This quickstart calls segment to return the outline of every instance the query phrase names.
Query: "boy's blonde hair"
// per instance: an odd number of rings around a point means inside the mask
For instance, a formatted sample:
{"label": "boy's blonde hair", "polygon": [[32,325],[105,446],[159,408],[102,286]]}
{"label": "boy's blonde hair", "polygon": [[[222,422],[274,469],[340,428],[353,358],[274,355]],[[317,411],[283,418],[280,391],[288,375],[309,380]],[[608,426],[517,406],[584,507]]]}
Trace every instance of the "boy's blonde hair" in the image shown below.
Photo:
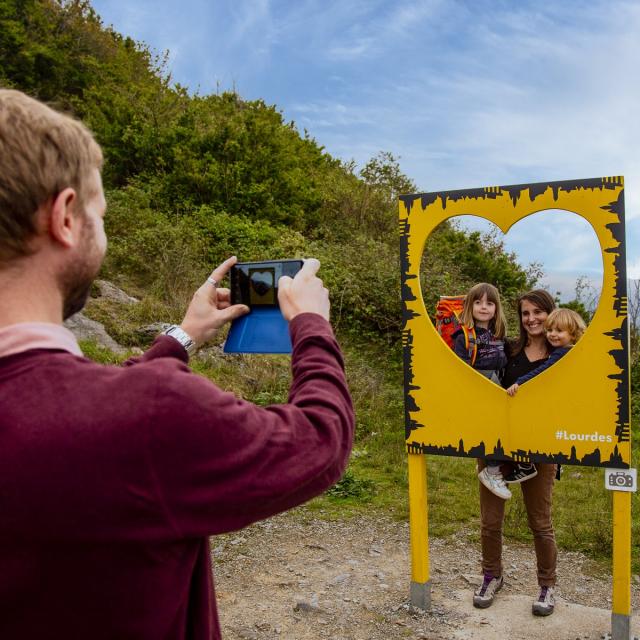
{"label": "boy's blonde hair", "polygon": [[68,187],[75,189],[78,197],[78,211],[84,211],[83,203],[91,194],[88,187],[91,171],[101,168],[103,160],[102,152],[89,130],[80,122],[51,108],[19,91],[0,89],[0,266],[15,258],[30,254],[29,242],[36,232],[35,214],[39,207]]}
{"label": "boy's blonde hair", "polygon": [[554,310],[550,313],[545,321],[544,326],[545,330],[547,331],[554,327],[561,331],[566,331],[572,336],[574,344],[580,339],[586,329],[586,324],[580,315],[576,312],[570,309],[564,308],[560,308]]}
{"label": "boy's blonde hair", "polygon": [[463,310],[460,319],[461,323],[470,328],[474,328],[473,308],[473,304],[476,300],[480,300],[486,294],[487,300],[495,304],[495,313],[494,318],[489,322],[489,327],[494,337],[500,340],[504,339],[506,332],[506,321],[499,295],[498,289],[493,285],[486,283],[478,283],[472,287],[466,295]]}

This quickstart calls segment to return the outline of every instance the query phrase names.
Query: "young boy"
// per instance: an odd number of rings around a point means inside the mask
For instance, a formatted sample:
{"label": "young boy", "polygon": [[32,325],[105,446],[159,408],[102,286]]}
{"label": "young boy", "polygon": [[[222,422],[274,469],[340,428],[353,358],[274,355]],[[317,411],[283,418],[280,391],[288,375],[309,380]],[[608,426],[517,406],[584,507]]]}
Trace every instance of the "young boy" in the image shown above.
{"label": "young boy", "polygon": [[[512,397],[516,394],[520,385],[524,384],[550,367],[566,354],[582,336],[586,329],[586,325],[580,315],[572,310],[564,308],[560,308],[551,312],[545,322],[546,339],[554,349],[546,361],[534,370],[518,378],[516,382],[507,389],[507,393]],[[534,477],[538,474],[534,465],[520,463],[505,479],[505,483],[519,483]]]}

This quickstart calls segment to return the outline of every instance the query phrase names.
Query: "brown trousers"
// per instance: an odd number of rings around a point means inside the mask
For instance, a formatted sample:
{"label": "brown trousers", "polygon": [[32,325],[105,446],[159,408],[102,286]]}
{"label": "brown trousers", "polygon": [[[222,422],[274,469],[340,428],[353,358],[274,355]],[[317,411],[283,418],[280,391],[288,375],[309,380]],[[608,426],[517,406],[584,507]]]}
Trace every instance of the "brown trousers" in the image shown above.
{"label": "brown trousers", "polygon": [[[556,579],[557,550],[551,516],[552,493],[556,472],[556,464],[537,464],[538,475],[520,484],[527,513],[529,526],[533,534],[537,561],[537,577],[540,586],[555,586]],[[481,538],[482,542],[482,570],[497,577],[502,575],[502,532],[506,501],[496,496],[480,483]],[[479,468],[485,466],[484,461],[479,460]],[[513,490],[516,485],[509,485]]]}

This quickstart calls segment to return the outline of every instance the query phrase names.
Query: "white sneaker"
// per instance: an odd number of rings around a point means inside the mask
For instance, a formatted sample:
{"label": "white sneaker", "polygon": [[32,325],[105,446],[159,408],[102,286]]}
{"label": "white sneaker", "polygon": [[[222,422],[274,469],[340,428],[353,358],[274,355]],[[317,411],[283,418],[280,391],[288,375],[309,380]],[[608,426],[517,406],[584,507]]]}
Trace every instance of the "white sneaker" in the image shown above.
{"label": "white sneaker", "polygon": [[503,477],[498,467],[489,467],[487,466],[477,475],[481,483],[491,492],[495,495],[505,500],[509,499],[513,496],[507,487]]}

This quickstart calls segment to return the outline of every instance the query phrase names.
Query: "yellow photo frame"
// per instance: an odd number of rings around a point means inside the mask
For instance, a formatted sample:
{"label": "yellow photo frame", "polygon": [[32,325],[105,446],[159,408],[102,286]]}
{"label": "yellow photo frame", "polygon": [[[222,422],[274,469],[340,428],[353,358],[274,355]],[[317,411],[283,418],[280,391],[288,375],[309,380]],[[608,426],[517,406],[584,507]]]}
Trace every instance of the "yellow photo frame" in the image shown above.
{"label": "yellow photo frame", "polygon": [[[403,344],[405,375],[405,419],[407,452],[482,458],[489,455],[501,459],[601,467],[630,468],[629,369],[624,218],[624,182],[622,176],[542,183],[406,195],[400,197],[401,268],[403,315]],[[586,332],[569,354],[521,388],[513,398],[458,358],[439,336],[425,308],[420,283],[420,266],[426,239],[441,222],[457,216],[472,215],[491,221],[506,234],[515,223],[542,210],[565,210],[583,217],[594,230],[601,248],[603,267],[603,285],[599,303]]]}

